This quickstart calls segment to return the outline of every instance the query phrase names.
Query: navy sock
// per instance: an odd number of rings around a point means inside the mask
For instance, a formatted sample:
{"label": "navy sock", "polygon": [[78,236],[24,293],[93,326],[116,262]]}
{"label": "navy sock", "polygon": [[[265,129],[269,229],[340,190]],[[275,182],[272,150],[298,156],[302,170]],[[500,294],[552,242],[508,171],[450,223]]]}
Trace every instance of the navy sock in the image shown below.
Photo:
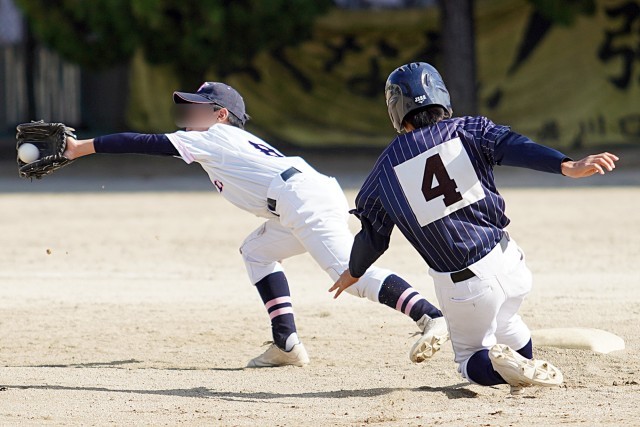
{"label": "navy sock", "polygon": [[276,272],[265,277],[255,284],[256,288],[259,293],[271,319],[272,331],[274,342],[280,349],[286,349],[287,338],[292,334],[296,333],[296,329],[288,282],[283,272]]}
{"label": "navy sock", "polygon": [[533,353],[532,340],[530,339],[526,345],[517,351],[519,354],[528,359],[533,359]]}
{"label": "navy sock", "polygon": [[417,291],[409,284],[397,275],[392,274],[387,277],[382,285],[378,296],[379,302],[397,310],[409,316],[416,322],[420,320],[425,314],[432,318],[442,317],[442,312],[430,303]]}
{"label": "navy sock", "polygon": [[467,378],[480,385],[487,386],[501,384],[505,384],[506,382],[493,368],[493,366],[488,355],[489,351],[485,349],[477,352],[468,360],[466,368]]}

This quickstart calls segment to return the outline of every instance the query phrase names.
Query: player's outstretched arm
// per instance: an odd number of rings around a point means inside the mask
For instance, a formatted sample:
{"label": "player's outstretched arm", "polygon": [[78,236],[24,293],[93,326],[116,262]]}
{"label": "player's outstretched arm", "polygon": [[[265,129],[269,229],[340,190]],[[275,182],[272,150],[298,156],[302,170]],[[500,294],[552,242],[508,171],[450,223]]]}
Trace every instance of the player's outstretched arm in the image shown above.
{"label": "player's outstretched arm", "polygon": [[582,178],[598,174],[604,175],[606,171],[611,172],[616,167],[615,162],[619,160],[619,158],[613,154],[607,152],[589,156],[577,161],[566,161],[562,163],[561,170],[563,175],[574,178]]}
{"label": "player's outstretched arm", "polygon": [[119,133],[97,137],[93,139],[77,140],[73,138],[67,138],[67,145],[63,156],[70,160],[95,153],[118,154],[140,154],[166,156],[181,156],[166,134]]}

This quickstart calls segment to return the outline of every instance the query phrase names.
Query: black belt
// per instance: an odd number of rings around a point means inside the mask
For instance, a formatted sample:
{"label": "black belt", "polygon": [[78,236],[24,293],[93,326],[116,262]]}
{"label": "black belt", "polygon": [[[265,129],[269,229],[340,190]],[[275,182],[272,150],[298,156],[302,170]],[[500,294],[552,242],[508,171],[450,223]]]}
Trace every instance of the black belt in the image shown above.
{"label": "black belt", "polygon": [[[463,270],[449,274],[453,283],[457,283],[465,281],[477,276],[468,268],[463,269]],[[505,234],[499,243],[503,252],[505,252],[507,248],[509,240],[508,236]]]}
{"label": "black belt", "polygon": [[[294,167],[290,167],[290,168],[286,170],[281,173],[280,174],[281,179],[285,182],[289,180],[290,178],[299,173],[301,173],[301,171]],[[276,200],[269,198],[267,198],[267,206],[268,210],[275,214],[276,208]]]}

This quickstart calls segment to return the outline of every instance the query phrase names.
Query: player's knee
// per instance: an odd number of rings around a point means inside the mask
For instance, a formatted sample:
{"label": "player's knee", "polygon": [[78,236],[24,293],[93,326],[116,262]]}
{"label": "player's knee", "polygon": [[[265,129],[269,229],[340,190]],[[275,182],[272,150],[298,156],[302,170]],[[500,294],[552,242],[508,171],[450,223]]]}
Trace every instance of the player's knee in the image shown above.
{"label": "player's knee", "polygon": [[267,227],[267,223],[264,223],[256,230],[249,235],[245,239],[240,246],[239,251],[242,256],[245,259],[251,256],[252,253],[255,252],[255,248],[260,244],[256,243],[259,241],[260,237],[264,235]]}
{"label": "player's knee", "polygon": [[268,275],[278,271],[283,271],[279,263],[271,260],[261,259],[248,247],[243,244],[240,248],[240,253],[243,259],[250,280],[253,285]]}
{"label": "player's knee", "polygon": [[251,253],[245,251],[241,251],[242,257],[247,269],[258,269],[263,268],[267,266],[273,262],[265,262],[257,258]]}
{"label": "player's knee", "polygon": [[239,252],[245,262],[246,262],[248,256],[248,252],[246,246],[245,248],[245,243],[247,242],[243,242],[239,249]]}
{"label": "player's knee", "polygon": [[239,249],[239,251],[245,263],[260,263],[260,259],[259,255],[251,245],[251,241],[249,238],[243,242]]}

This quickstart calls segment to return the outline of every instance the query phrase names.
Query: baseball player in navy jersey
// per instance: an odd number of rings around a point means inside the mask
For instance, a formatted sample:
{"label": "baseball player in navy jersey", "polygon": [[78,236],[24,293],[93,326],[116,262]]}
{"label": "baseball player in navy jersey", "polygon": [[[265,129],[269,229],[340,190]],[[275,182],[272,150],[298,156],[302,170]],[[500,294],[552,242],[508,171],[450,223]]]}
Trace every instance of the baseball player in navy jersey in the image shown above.
{"label": "baseball player in navy jersey", "polygon": [[525,263],[524,253],[505,229],[509,223],[505,210],[505,202],[497,190],[493,174],[494,165],[518,166],[578,178],[613,170],[618,157],[605,152],[574,161],[558,151],[538,144],[504,126],[496,125],[485,117],[453,117],[449,94],[440,75],[434,67],[425,63],[411,63],[392,71],[386,83],[385,92],[389,115],[394,127],[401,135],[394,139],[381,155],[357,196],[355,214],[361,219],[362,229],[355,237],[348,268],[329,291],[337,291],[335,297],[359,280],[388,247],[393,227],[397,226],[429,266],[439,304],[446,318],[459,372],[469,381],[482,385],[510,384],[512,393],[519,393],[525,385],[553,386],[562,383],[561,371],[547,362],[533,359],[531,333],[517,312],[531,288],[532,276]]}
{"label": "baseball player in navy jersey", "polygon": [[[271,321],[274,342],[263,354],[249,361],[248,367],[266,367],[286,365],[304,366],[309,362],[307,353],[297,334],[289,286],[280,261],[307,251],[326,273],[335,281],[348,266],[348,256],[354,238],[348,227],[348,204],[337,181],[316,171],[300,157],[287,157],[266,142],[243,129],[248,118],[243,99],[237,91],[224,83],[206,82],[195,93],[175,92],[173,96],[178,126],[187,129],[168,134],[146,134],[124,133],[77,141],[69,137],[65,157],[72,159],[94,153],[131,153],[176,156],[188,163],[196,162],[202,166],[221,195],[239,208],[266,219],[263,224],[246,238],[240,249],[251,282],[259,292]],[[432,356],[449,337],[442,313],[404,280],[388,270],[372,267],[362,277],[358,284],[348,290],[351,294],[387,305],[411,317],[423,332],[410,351],[411,361],[420,362]]]}

